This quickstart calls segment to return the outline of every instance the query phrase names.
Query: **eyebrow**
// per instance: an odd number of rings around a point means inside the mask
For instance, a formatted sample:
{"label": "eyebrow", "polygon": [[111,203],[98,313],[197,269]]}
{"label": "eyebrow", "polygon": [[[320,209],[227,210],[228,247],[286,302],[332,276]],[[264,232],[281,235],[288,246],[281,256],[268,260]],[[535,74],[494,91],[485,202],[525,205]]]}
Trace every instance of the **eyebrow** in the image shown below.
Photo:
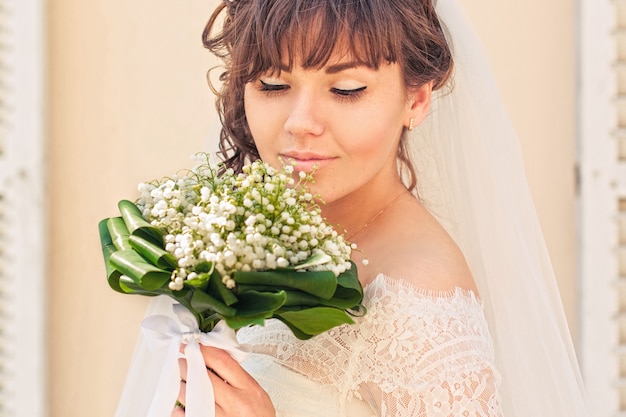
{"label": "eyebrow", "polygon": [[[346,62],[342,62],[337,64],[326,66],[324,70],[326,74],[335,74],[345,70],[361,67],[371,68],[371,66],[366,63],[359,61],[348,61]],[[280,65],[280,71],[289,72],[289,68],[288,65]]]}
{"label": "eyebrow", "polygon": [[327,66],[324,71],[328,74],[335,74],[345,70],[355,68],[361,66],[367,66],[367,65],[361,62],[357,61],[351,61],[347,62],[339,63],[338,64]]}

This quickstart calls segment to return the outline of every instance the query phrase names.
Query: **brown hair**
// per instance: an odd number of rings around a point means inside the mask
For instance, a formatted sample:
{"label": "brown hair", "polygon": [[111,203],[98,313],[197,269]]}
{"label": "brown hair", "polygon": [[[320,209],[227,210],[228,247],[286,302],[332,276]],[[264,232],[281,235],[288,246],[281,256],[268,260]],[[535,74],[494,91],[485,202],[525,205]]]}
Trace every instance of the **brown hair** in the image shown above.
{"label": "brown hair", "polygon": [[[249,129],[244,109],[244,86],[269,70],[279,70],[286,64],[290,69],[297,58],[304,68],[322,68],[334,52],[348,52],[356,61],[375,69],[382,63],[397,63],[401,66],[407,88],[418,87],[432,81],[434,90],[443,87],[452,72],[452,55],[434,8],[433,0],[224,0],[212,15],[203,32],[203,42],[205,47],[224,60],[226,70],[221,74],[222,88],[217,94],[216,106],[223,126],[220,139],[220,152],[227,165],[239,171],[247,161],[258,159],[259,155]],[[408,169],[410,176],[409,189],[415,188],[416,180],[403,135],[398,151],[398,159],[401,165]],[[222,22],[221,32],[217,27]]]}

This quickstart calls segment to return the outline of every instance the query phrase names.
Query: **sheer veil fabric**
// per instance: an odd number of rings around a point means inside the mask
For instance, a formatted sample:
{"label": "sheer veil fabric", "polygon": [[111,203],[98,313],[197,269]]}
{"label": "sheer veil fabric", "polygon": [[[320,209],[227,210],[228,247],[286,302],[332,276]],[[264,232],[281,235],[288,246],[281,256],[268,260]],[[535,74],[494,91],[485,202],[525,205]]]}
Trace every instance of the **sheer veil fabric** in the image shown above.
{"label": "sheer veil fabric", "polygon": [[502,376],[501,393],[505,417],[548,416],[552,417],[587,416],[583,385],[553,272],[527,184],[517,137],[505,112],[480,45],[455,0],[438,0],[437,11],[446,27],[455,57],[454,84],[451,91],[441,93],[433,99],[432,113],[411,137],[411,145],[418,172],[420,196],[458,243],[467,259],[480,292],[496,351],[496,365]]}
{"label": "sheer veil fabric", "polygon": [[[587,417],[581,378],[550,262],[526,182],[517,138],[505,112],[481,49],[456,0],[438,0],[437,10],[446,27],[455,57],[454,86],[434,96],[431,113],[424,123],[412,132],[408,142],[418,170],[419,196],[455,239],[465,254],[478,286],[494,343],[498,370],[502,376],[501,396],[505,417]],[[147,416],[163,361],[162,355],[148,351],[145,341],[140,337],[116,414],[117,417]],[[154,299],[147,313],[171,314],[171,301],[164,299]],[[171,410],[163,410],[163,416],[168,416]]]}

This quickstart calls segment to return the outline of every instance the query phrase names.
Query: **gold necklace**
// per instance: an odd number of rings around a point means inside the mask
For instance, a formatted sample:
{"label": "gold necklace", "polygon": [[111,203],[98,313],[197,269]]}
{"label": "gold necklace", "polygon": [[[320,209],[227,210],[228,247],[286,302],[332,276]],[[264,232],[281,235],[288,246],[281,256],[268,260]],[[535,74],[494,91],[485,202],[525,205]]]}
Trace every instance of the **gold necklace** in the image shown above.
{"label": "gold necklace", "polygon": [[384,207],[379,211],[371,218],[357,230],[345,238],[349,243],[356,236],[362,232],[367,226],[371,224],[388,209],[404,194],[406,190],[404,190],[396,196]]}

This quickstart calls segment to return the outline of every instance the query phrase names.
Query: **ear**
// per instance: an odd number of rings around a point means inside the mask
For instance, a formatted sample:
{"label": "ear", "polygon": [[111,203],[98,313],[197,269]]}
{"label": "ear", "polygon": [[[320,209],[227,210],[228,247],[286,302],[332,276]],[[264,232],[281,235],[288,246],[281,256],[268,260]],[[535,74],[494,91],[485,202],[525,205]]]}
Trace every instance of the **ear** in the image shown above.
{"label": "ear", "polygon": [[404,125],[408,128],[416,127],[423,121],[427,114],[430,106],[433,82],[429,82],[419,87],[411,87],[408,92],[407,99],[407,117]]}

